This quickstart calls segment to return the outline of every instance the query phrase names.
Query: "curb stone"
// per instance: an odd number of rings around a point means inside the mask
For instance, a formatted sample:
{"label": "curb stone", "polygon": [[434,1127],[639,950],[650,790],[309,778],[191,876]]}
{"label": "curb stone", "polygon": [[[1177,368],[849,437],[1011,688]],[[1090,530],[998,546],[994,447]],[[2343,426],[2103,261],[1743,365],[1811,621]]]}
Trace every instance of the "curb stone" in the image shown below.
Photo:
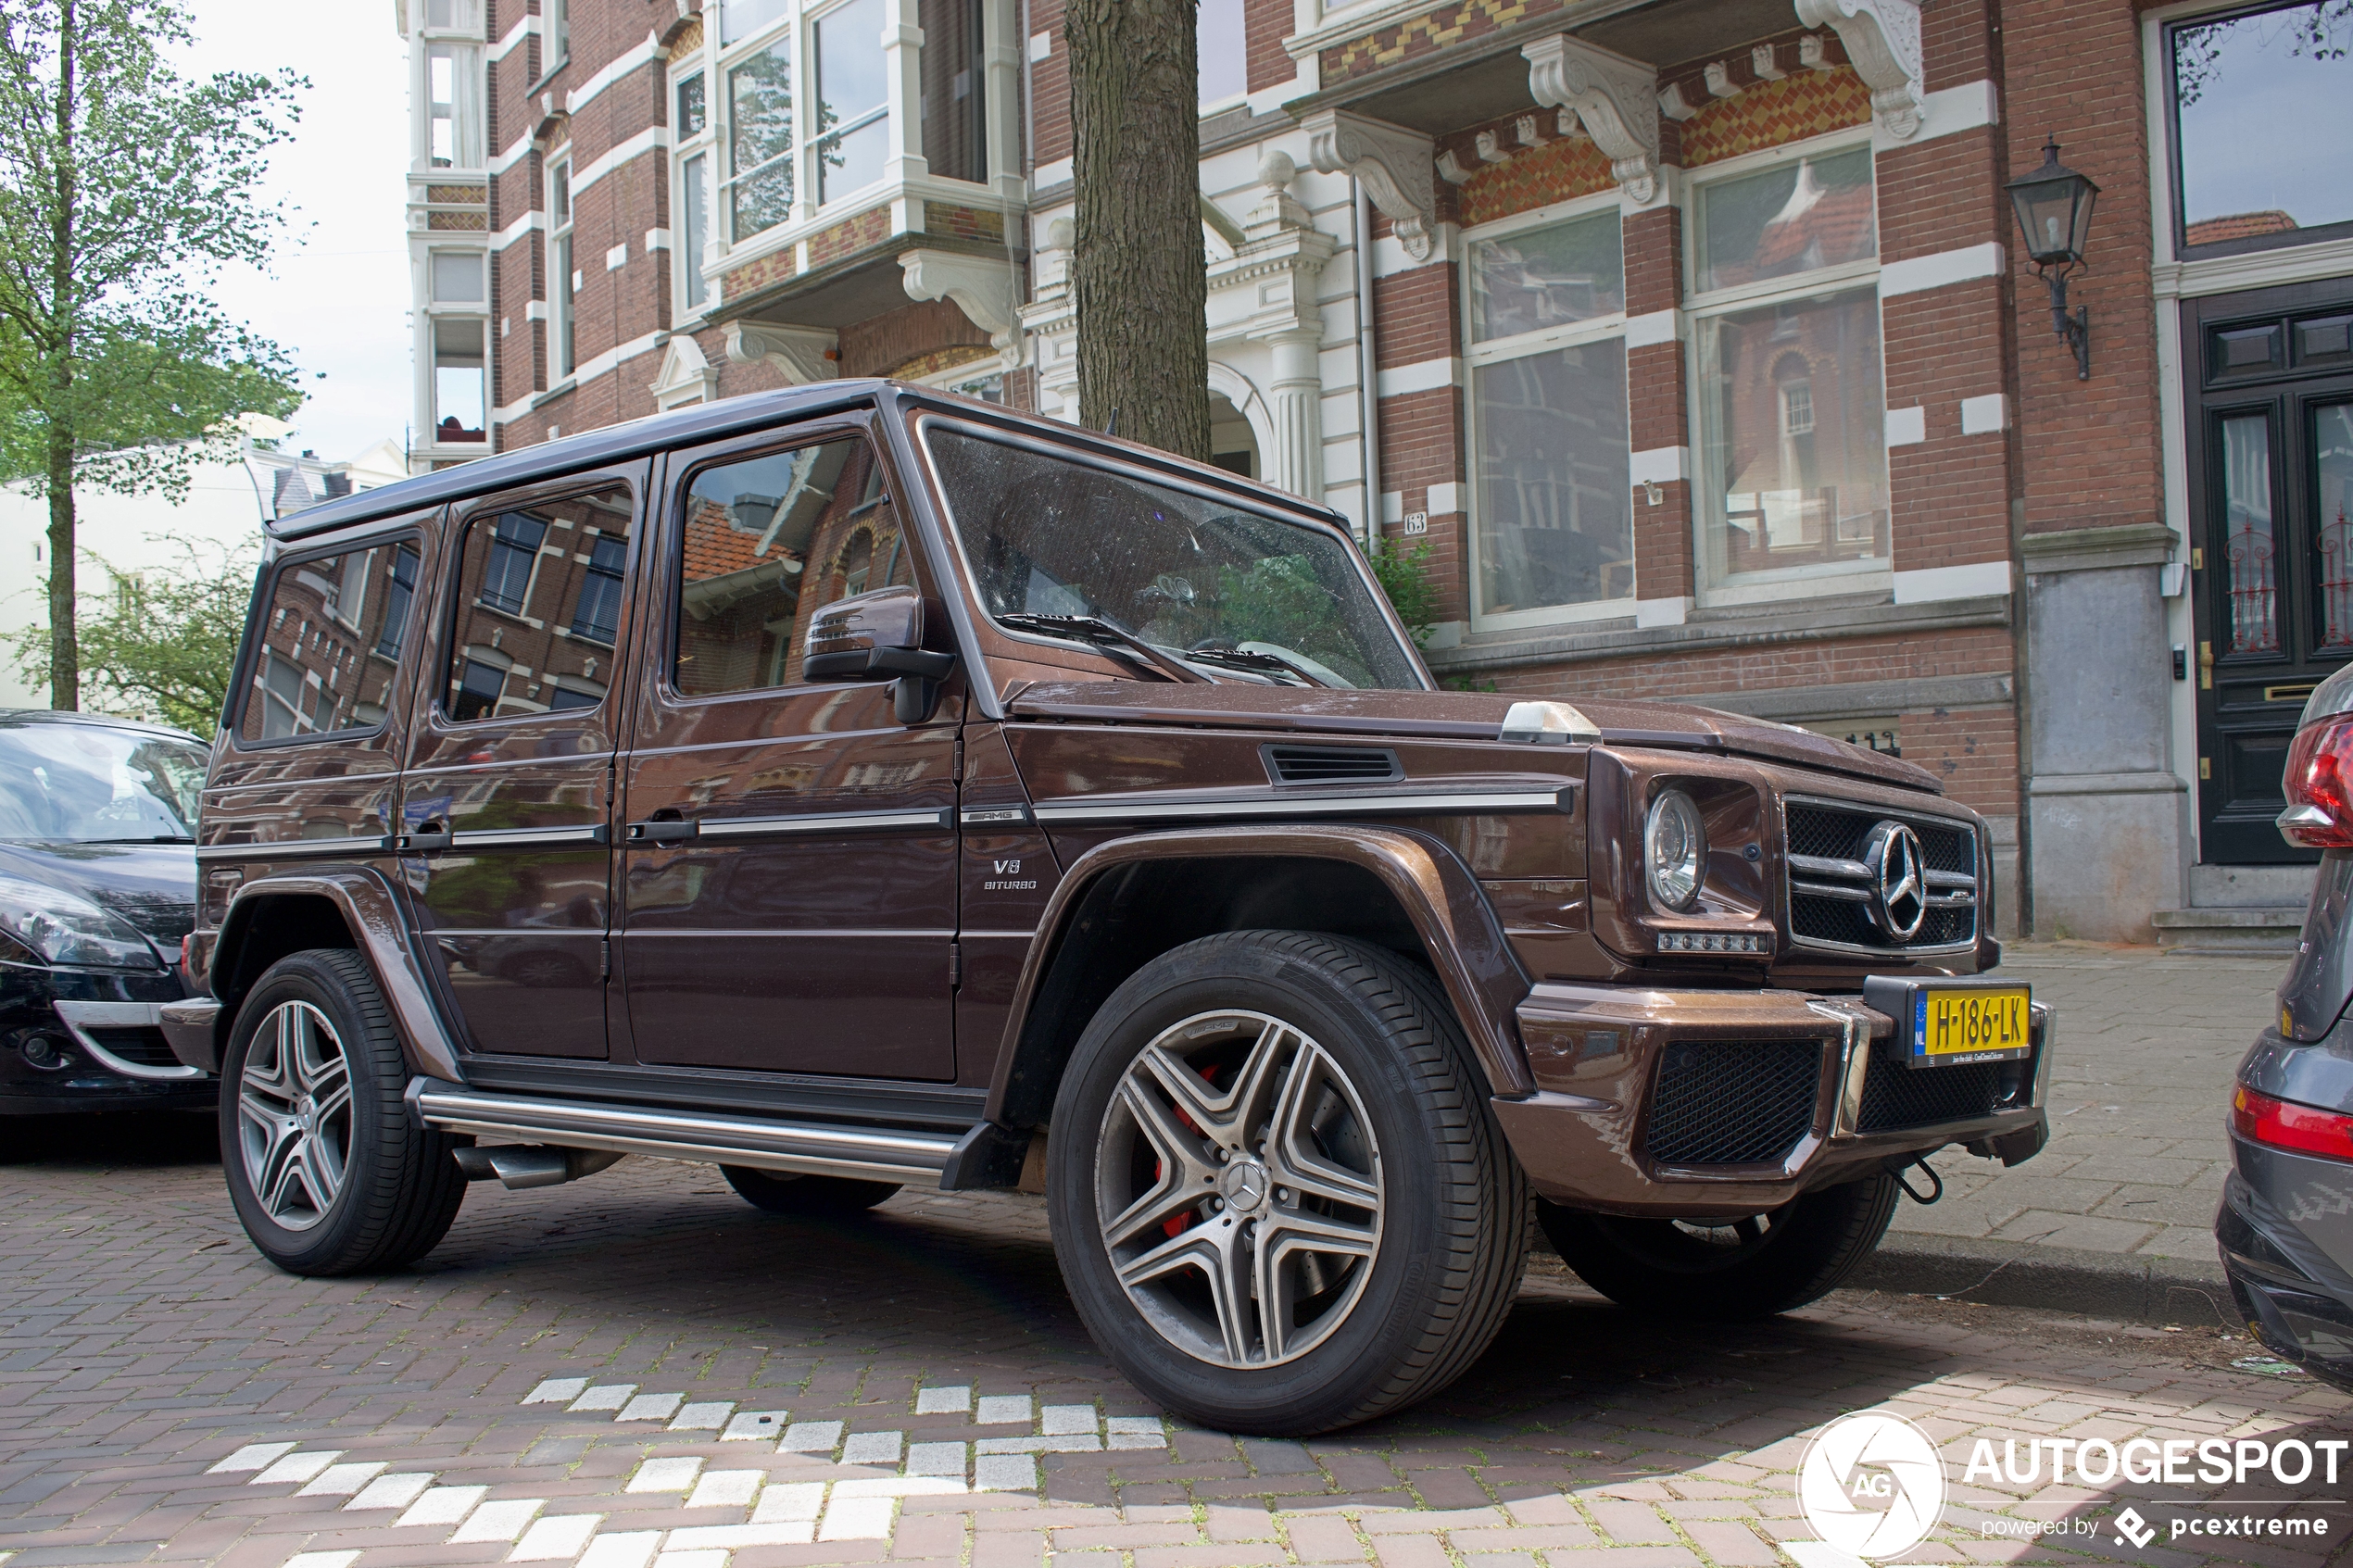
{"label": "curb stone", "polygon": [[2099,1252],[2032,1243],[1894,1234],[1851,1274],[1843,1288],[1942,1297],[1984,1304],[2046,1309],[2129,1321],[2237,1327],[2239,1320],[2219,1261]]}

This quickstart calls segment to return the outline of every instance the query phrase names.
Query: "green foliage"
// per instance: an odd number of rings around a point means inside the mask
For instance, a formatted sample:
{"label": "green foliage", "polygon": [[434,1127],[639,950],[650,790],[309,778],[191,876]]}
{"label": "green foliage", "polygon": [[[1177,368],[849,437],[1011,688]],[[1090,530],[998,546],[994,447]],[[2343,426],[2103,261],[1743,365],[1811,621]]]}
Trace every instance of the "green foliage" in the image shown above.
{"label": "green foliage", "polygon": [[1432,546],[1426,538],[1409,552],[1392,539],[1377,540],[1368,558],[1375,577],[1417,646],[1426,646],[1438,615],[1438,591],[1428,575]]}
{"label": "green foliage", "polygon": [[163,55],[191,35],[182,0],[7,0],[0,7],[0,479],[20,479],[51,499],[53,701],[70,708],[78,696],[73,490],[81,486],[182,498],[193,470],[234,442],[233,417],[250,411],[283,418],[300,402],[286,353],[220,313],[204,292],[224,264],[268,262],[286,212],[257,198],[269,148],[286,137],[298,116],[293,73],[221,72],[197,82],[182,79]]}
{"label": "green foliage", "polygon": [[[170,570],[127,574],[89,555],[108,581],[107,590],[84,594],[78,629],[82,679],[94,709],[120,716],[159,721],[208,737],[225,707],[258,561],[258,545],[202,549],[182,540],[183,562]],[[31,627],[7,639],[10,651],[30,684],[42,684],[49,680],[50,640],[46,627]]]}

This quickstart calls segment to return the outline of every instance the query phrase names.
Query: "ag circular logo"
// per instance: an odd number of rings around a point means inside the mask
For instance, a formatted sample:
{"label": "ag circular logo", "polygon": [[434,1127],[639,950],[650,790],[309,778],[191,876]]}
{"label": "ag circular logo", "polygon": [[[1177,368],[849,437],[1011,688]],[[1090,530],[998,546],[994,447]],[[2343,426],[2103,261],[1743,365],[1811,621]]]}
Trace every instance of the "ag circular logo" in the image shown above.
{"label": "ag circular logo", "polygon": [[1919,1543],[1941,1518],[1947,1488],[1942,1459],[1928,1434],[1908,1420],[1893,1414],[1866,1412],[1843,1416],[1818,1434],[1808,1447],[1798,1472],[1797,1492],[1805,1516],[1823,1542],[1856,1558],[1893,1559]]}

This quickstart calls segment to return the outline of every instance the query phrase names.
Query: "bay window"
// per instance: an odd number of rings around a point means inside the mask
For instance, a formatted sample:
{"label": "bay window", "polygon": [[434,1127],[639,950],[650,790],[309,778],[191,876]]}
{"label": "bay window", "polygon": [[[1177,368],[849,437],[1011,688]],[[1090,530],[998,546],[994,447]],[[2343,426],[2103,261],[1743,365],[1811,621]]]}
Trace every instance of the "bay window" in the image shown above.
{"label": "bay window", "polygon": [[1465,267],[1470,374],[1474,626],[1507,628],[1560,620],[1629,614],[1634,593],[1622,252],[1619,217],[1614,192],[1598,210],[1515,220],[1466,235]]}
{"label": "bay window", "polygon": [[1803,580],[1836,589],[1839,580],[1890,570],[1890,523],[1872,154],[1866,144],[1776,157],[1698,187],[1694,196],[1692,312],[1699,447],[1696,457],[1699,553],[1704,596],[1718,603],[1780,596]]}
{"label": "bay window", "polygon": [[486,163],[484,141],[484,69],[481,48],[471,44],[429,43],[424,49],[427,157],[431,168],[482,169]]}
{"label": "bay window", "polygon": [[880,181],[889,150],[888,103],[881,36],[886,15],[885,0],[848,0],[819,17],[813,24],[816,72],[815,130],[819,204]]}

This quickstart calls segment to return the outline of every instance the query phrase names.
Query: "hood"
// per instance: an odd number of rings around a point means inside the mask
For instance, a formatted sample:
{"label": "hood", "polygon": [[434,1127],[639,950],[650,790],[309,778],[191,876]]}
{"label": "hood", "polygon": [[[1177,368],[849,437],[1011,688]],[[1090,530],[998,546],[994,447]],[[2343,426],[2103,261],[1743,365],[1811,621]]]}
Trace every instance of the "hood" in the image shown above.
{"label": "hood", "polygon": [[101,906],[147,937],[167,967],[178,959],[182,939],[194,926],[197,872],[193,845],[181,844],[121,844],[0,841],[0,870],[19,877],[69,890]]}
{"label": "hood", "polygon": [[[1032,684],[1011,693],[1008,705],[1014,719],[1205,725],[1371,736],[1406,736],[1496,741],[1508,709],[1533,694],[1321,689],[1240,684],[1213,684],[1088,681]],[[1843,774],[1894,787],[1942,793],[1937,780],[1923,769],[1862,747],[1782,724],[1691,705],[1562,697],[1592,721],[1607,745],[1705,751]]]}

